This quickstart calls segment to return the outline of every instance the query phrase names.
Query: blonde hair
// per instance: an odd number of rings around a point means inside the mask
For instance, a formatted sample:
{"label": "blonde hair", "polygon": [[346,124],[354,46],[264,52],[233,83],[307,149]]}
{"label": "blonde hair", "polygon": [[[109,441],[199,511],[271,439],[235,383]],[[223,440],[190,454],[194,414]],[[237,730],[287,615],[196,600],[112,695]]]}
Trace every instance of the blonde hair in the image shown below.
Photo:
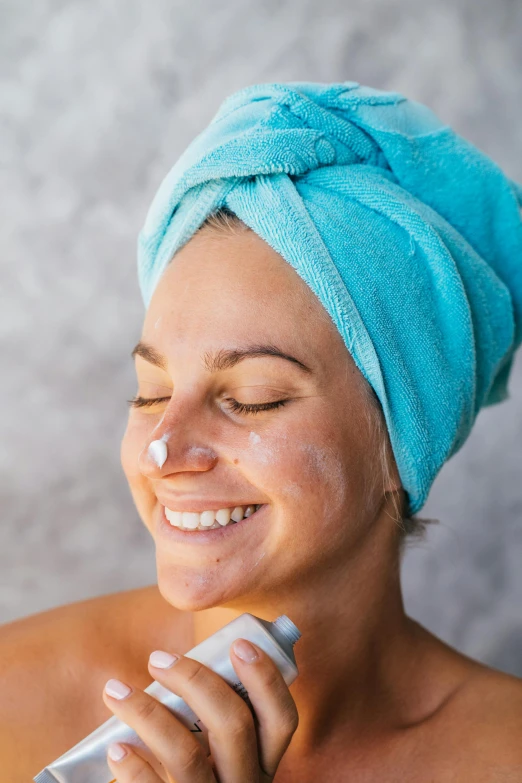
{"label": "blonde hair", "polygon": [[[367,404],[365,409],[367,422],[371,436],[379,454],[380,472],[383,478],[383,490],[391,481],[390,464],[394,457],[384,414],[379,400],[374,390],[361,374],[362,382]],[[427,525],[440,522],[436,519],[422,518],[409,514],[407,496],[402,487],[399,492],[393,492],[394,515],[393,520],[398,525],[401,551],[407,539],[420,539],[424,537]],[[226,235],[237,234],[250,229],[237,215],[226,207],[221,207],[208,216],[198,231],[206,227],[218,234]]]}
{"label": "blonde hair", "polygon": [[[390,465],[394,456],[382,406],[374,390],[362,375],[363,387],[367,404],[366,409],[367,422],[378,450],[381,473],[383,480],[383,491],[391,482],[391,476]],[[426,518],[410,514],[408,507],[408,498],[402,487],[399,493],[393,492],[392,496],[395,514],[393,518],[395,523],[399,526],[399,535],[401,544],[405,544],[407,539],[421,540],[426,535],[426,529],[429,524],[437,524],[440,520],[432,518]]]}

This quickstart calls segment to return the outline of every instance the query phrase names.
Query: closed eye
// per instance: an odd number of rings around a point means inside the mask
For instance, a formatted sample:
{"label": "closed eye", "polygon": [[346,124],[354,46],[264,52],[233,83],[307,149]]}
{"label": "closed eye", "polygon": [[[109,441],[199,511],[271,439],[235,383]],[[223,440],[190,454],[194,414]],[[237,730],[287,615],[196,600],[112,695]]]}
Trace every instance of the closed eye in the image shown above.
{"label": "closed eye", "polygon": [[[227,398],[226,401],[230,410],[244,414],[254,414],[266,410],[274,409],[282,406],[290,400],[286,399],[268,403],[258,404],[244,404],[232,398]],[[137,396],[127,401],[130,406],[136,408],[149,407],[153,405],[168,401],[171,397],[153,398],[145,398],[141,396]]]}

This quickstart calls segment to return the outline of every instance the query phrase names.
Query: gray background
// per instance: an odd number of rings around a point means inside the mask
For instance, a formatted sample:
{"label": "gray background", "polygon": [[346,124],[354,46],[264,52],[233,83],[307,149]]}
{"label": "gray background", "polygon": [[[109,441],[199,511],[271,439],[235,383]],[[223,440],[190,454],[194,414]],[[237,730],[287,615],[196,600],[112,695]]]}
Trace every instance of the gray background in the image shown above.
{"label": "gray background", "polygon": [[[155,582],[153,543],[138,519],[119,462],[119,446],[127,415],[126,399],[135,393],[133,364],[129,354],[140,334],[143,310],[136,277],[135,240],[156,187],[181,151],[212,117],[225,95],[248,84],[272,80],[353,81],[402,93],[427,104],[444,120],[494,158],[510,176],[522,181],[520,130],[522,123],[522,4],[510,0],[421,2],[414,0],[272,1],[88,0],[3,0],[0,5],[2,207],[0,321],[1,353],[0,411],[1,525],[0,540],[0,623],[85,597]],[[473,657],[522,676],[522,356],[519,351],[510,382],[511,398],[500,406],[482,411],[464,448],[441,471],[421,515],[440,519],[422,543],[408,548],[403,567],[407,610],[441,637]]]}

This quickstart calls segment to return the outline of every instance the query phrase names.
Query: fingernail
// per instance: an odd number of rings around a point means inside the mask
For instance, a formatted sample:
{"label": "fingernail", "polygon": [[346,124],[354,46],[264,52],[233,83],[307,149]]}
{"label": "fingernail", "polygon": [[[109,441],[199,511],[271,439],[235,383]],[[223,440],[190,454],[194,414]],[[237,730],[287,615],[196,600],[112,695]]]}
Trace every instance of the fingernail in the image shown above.
{"label": "fingernail", "polygon": [[118,743],[114,743],[108,746],[108,754],[111,759],[115,761],[120,761],[127,753],[126,749]]}
{"label": "fingernail", "polygon": [[105,692],[112,697],[120,700],[125,698],[131,693],[132,689],[124,683],[116,679],[109,679],[105,685]]}
{"label": "fingernail", "polygon": [[173,655],[163,651],[155,651],[150,654],[149,661],[150,665],[154,667],[163,669],[170,668],[173,664],[179,660],[181,656],[175,654]]}
{"label": "fingernail", "polygon": [[243,639],[239,639],[233,642],[233,647],[234,651],[239,658],[245,662],[250,663],[254,661],[259,657],[257,652],[251,643]]}

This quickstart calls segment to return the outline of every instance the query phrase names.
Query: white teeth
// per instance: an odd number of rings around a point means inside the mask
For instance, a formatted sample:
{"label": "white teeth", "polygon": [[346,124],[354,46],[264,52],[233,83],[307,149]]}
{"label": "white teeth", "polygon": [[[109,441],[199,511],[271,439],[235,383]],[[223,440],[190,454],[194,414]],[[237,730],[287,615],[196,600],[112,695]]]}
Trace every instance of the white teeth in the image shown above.
{"label": "white teeth", "polygon": [[165,507],[165,515],[171,524],[175,526],[181,526],[182,516],[182,512],[177,511],[173,511]]}
{"label": "white teeth", "polygon": [[229,523],[231,516],[231,508],[224,508],[218,510],[215,515],[216,521],[220,523],[223,527]]}
{"label": "white teeth", "polygon": [[188,529],[194,529],[198,527],[200,519],[200,514],[196,512],[182,512],[182,526]]}
{"label": "white teeth", "polygon": [[208,510],[203,512],[199,515],[200,517],[200,524],[204,527],[208,527],[212,526],[215,520],[215,511]]}
{"label": "white teeth", "polygon": [[237,506],[233,508],[224,508],[217,511],[207,510],[200,513],[183,511],[185,512],[174,511],[165,507],[165,515],[170,524],[184,530],[201,530],[218,529],[226,525],[234,524],[251,515],[261,506],[257,505],[249,505],[247,506]]}

